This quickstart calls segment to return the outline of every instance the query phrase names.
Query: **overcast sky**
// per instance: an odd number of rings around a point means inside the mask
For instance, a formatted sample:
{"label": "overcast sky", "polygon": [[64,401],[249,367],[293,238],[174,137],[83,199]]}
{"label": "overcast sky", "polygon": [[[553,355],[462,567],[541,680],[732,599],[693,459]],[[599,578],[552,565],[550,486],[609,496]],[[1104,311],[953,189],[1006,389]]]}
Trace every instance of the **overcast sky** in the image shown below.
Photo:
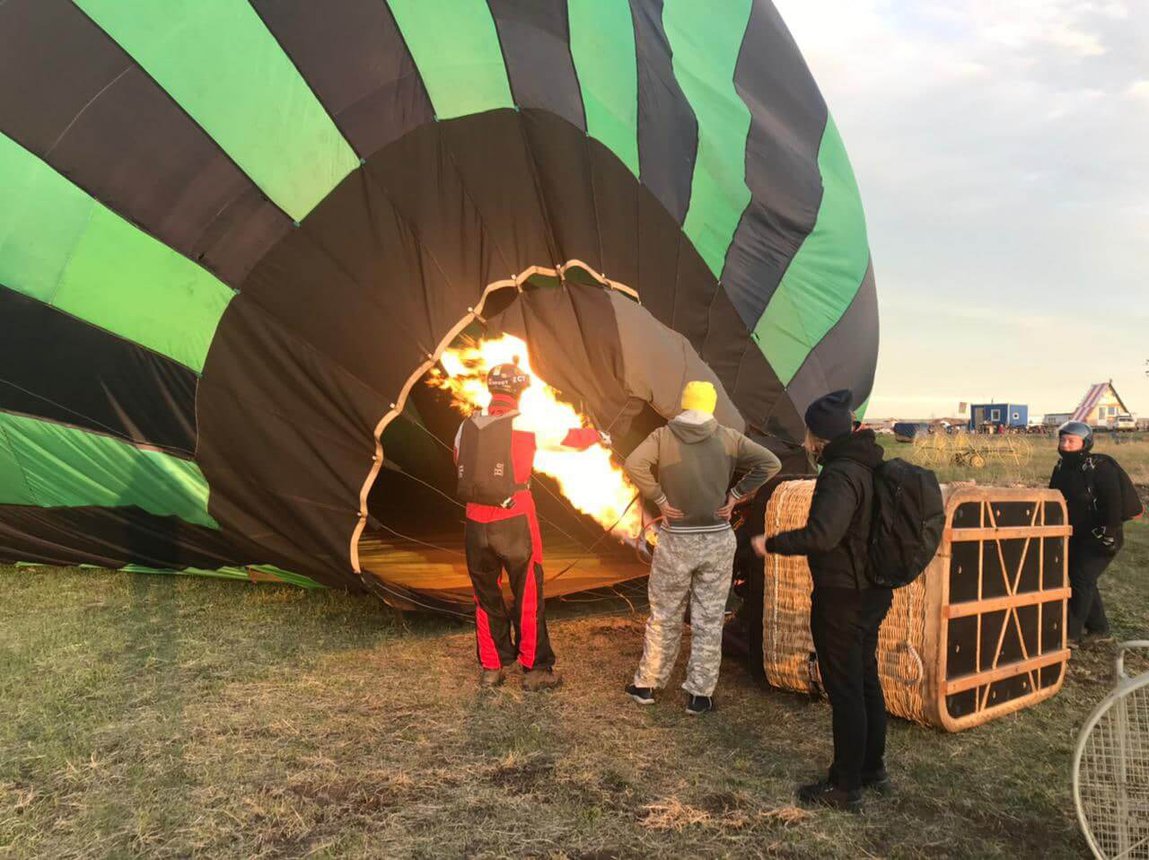
{"label": "overcast sky", "polygon": [[870,417],[953,415],[960,400],[1026,402],[1036,414],[1072,410],[1090,383],[1111,378],[1131,410],[1148,416],[1149,302],[1149,1],[1131,0],[774,0],[801,48],[841,130],[861,189],[878,283],[882,344]]}

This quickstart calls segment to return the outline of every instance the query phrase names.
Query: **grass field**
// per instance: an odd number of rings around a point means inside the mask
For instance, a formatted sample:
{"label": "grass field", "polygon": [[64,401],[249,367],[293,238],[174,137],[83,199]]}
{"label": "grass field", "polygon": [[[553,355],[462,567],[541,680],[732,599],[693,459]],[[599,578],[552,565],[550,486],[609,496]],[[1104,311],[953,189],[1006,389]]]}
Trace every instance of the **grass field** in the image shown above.
{"label": "grass field", "polygon": [[[1013,484],[1023,484],[1028,486],[1047,485],[1050,474],[1057,459],[1056,437],[1025,436],[1032,448],[1032,459],[1026,465],[1008,464],[991,459],[984,468],[975,470],[959,466],[943,466],[936,469],[941,481],[973,479],[985,485],[1007,486]],[[1096,435],[1095,450],[1112,456],[1119,460],[1136,483],[1149,490],[1149,438],[1144,434],[1101,434]],[[912,459],[914,449],[911,444],[896,442],[889,436],[883,436],[879,438],[889,455]],[[1001,441],[993,437],[981,437],[981,441],[993,445]]]}
{"label": "grass field", "polygon": [[[457,622],[393,613],[373,600],[336,593],[182,577],[24,568],[0,571],[0,854],[15,857],[553,856],[557,857],[722,856],[843,857],[1080,857],[1084,852],[1070,797],[1069,763],[1077,729],[1110,687],[1110,652],[1101,648],[1075,653],[1065,691],[1048,703],[964,734],[946,735],[896,720],[891,727],[890,764],[900,790],[891,799],[871,799],[864,817],[794,809],[792,785],[819,772],[830,752],[827,704],[762,688],[737,664],[724,667],[717,714],[687,717],[676,689],[650,709],[640,709],[621,693],[641,651],[642,619],[623,604],[558,605],[552,631],[568,683],[558,693],[529,696],[512,687],[482,696],[475,688],[472,634]],[[1149,525],[1129,526],[1127,547],[1102,583],[1118,636],[1139,636],[1149,629]],[[1149,443],[1119,449],[1122,461],[1149,464]]]}

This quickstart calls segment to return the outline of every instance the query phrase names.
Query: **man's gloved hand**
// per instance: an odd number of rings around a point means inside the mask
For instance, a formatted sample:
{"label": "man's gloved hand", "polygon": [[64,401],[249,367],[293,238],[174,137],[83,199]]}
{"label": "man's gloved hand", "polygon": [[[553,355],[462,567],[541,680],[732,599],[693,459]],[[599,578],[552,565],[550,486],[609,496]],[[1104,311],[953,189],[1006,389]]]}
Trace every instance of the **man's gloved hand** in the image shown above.
{"label": "man's gloved hand", "polygon": [[599,437],[600,443],[604,446],[608,448],[612,448],[612,438],[610,434],[604,431],[599,431]]}
{"label": "man's gloved hand", "polygon": [[1115,554],[1118,548],[1116,536],[1108,531],[1107,527],[1098,527],[1092,530],[1092,534],[1107,554]]}

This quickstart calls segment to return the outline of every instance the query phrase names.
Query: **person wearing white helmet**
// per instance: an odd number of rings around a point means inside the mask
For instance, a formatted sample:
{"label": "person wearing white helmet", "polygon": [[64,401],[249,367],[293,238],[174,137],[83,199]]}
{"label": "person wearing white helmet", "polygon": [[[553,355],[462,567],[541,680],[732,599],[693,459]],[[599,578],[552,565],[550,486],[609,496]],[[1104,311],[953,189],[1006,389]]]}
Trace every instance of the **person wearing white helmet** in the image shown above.
{"label": "person wearing white helmet", "polygon": [[[560,447],[584,449],[601,442],[609,445],[609,436],[591,428],[556,428],[553,433],[540,434],[523,428],[519,407],[521,393],[530,386],[530,376],[515,363],[497,365],[488,373],[487,386],[492,396],[489,407],[464,421],[455,438],[455,455],[458,478],[458,497],[466,503],[465,552],[476,605],[476,648],[481,668],[480,685],[489,688],[503,683],[506,668],[518,661],[525,673],[522,686],[529,691],[557,687],[561,679],[554,669],[555,659],[545,620],[541,534],[530,482],[536,450]],[[509,612],[505,603],[500,582],[505,570],[514,600]]]}

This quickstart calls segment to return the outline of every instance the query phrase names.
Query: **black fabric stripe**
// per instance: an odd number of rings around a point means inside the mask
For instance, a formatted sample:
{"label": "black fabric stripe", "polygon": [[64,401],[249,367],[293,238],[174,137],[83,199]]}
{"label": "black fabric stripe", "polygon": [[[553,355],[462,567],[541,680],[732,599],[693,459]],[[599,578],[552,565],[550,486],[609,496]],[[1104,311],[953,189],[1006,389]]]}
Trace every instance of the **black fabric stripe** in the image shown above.
{"label": "black fabric stripe", "polygon": [[[641,280],[639,259],[644,249],[640,242],[640,199],[647,198],[653,199],[649,190],[645,189],[617,156],[601,143],[587,136],[586,143],[591,180],[588,186],[591,196],[591,210],[596,221],[601,259],[598,270],[607,277],[637,289]],[[594,265],[594,261],[584,257],[588,263]]]}
{"label": "black fabric stripe", "polygon": [[210,569],[256,561],[217,530],[189,524],[176,517],[157,516],[134,507],[101,508],[96,507],[52,508],[0,505],[0,563],[26,562],[53,565],[86,564],[114,568],[135,564],[162,569],[180,569],[188,567]]}
{"label": "black fabric stripe", "polygon": [[361,157],[368,157],[415,127],[434,120],[434,112],[426,89],[390,10],[383,0],[251,0],[255,9],[333,119],[338,128]]}
{"label": "black fabric stripe", "polygon": [[630,0],[634,25],[638,76],[638,138],[641,182],[650,189],[679,225],[683,224],[689,205],[698,141],[697,120],[673,73],[672,54],[662,21],[663,0]]}
{"label": "black fabric stripe", "polygon": [[722,282],[748,328],[755,327],[789,264],[815,223],[823,191],[817,157],[827,118],[827,108],[793,40],[772,3],[755,2],[735,71],[735,87],[750,109],[752,119],[746,146],[745,179],[753,197],[741,218],[726,257]]}
{"label": "black fabric stripe", "polygon": [[788,387],[789,397],[802,414],[809,404],[826,393],[844,388],[854,391],[855,405],[861,405],[871,394],[876,366],[879,343],[879,315],[873,265],[871,260],[855,297],[843,315],[810,353]]}
{"label": "black fabric stripe", "polygon": [[120,47],[68,0],[10,0],[0,5],[0,32],[4,36],[0,57],[0,129],[93,196],[174,249],[214,271],[224,281],[235,285],[292,223],[231,160],[228,156]]}
{"label": "black fabric stripe", "polygon": [[[374,390],[396,395],[413,367],[436,346],[439,337],[465,315],[482,286],[476,279],[466,291],[460,261],[450,257],[450,247],[424,246],[376,181],[360,171],[345,179],[325,201],[255,269],[241,291],[279,324],[296,334],[325,360],[353,373]],[[505,267],[488,263],[490,280],[508,276]],[[232,330],[237,321],[229,310],[221,321],[220,332]],[[474,222],[464,215],[466,226],[458,225],[461,231],[480,232]],[[322,301],[315,300],[317,285],[322,285]],[[467,246],[457,251],[468,263]],[[210,354],[205,379],[214,365]],[[446,198],[461,204],[459,195]],[[243,375],[242,365],[234,370]]]}
{"label": "black fabric stripe", "polygon": [[785,389],[774,370],[754,342],[750,340],[745,326],[727,294],[719,289],[714,294],[707,313],[705,338],[698,350],[701,356],[717,375],[749,426],[774,436],[793,441],[802,440],[804,433],[802,422],[790,403]]}
{"label": "black fabric stripe", "polygon": [[[577,205],[574,200],[546,199],[540,190],[541,177],[551,172],[550,167],[541,168],[536,160],[550,160],[541,152],[549,143],[533,144],[524,128],[527,114],[534,114],[540,123],[561,123],[538,111],[504,111],[498,113],[499,120],[492,124],[478,123],[468,126],[453,123],[443,127],[440,146],[446,163],[454,175],[448,179],[457,184],[463,197],[473,208],[475,216],[501,262],[507,267],[505,277],[537,264],[552,265],[564,261],[554,240],[554,225],[564,220],[563,205]],[[488,135],[483,130],[492,126],[502,132]],[[571,165],[571,173],[577,173],[578,167]]]}
{"label": "black fabric stripe", "polygon": [[[606,149],[588,137],[571,133],[569,123],[551,112],[527,109],[520,112],[522,128],[535,182],[535,197],[546,215],[554,263],[579,258],[597,271],[605,267],[599,227],[618,221],[617,229],[626,229],[626,209],[607,214],[596,207],[595,170],[589,150],[593,147]],[[615,166],[611,181],[624,184],[632,198],[638,183],[619,161],[610,154]],[[630,230],[633,230],[633,202],[630,207]]]}
{"label": "black fabric stripe", "polygon": [[[333,319],[330,313],[316,319],[316,329],[300,334],[297,321],[290,329],[252,299],[250,292],[241,292],[226,311],[200,385],[198,409],[201,436],[196,459],[212,489],[208,511],[228,535],[246,540],[260,560],[305,574],[327,584],[354,588],[360,583],[349,559],[350,539],[358,524],[359,491],[372,466],[374,453],[373,427],[388,409],[389,401],[316,346],[314,335]],[[365,372],[396,380],[412,372],[416,363],[382,365],[379,359],[388,353],[388,337],[396,354],[406,344],[395,335],[405,322],[399,317],[388,327],[380,327],[380,317],[359,316],[359,305],[344,305],[339,334],[359,349]],[[334,298],[310,303],[313,308],[338,304]]]}
{"label": "black fabric stripe", "polygon": [[147,444],[190,458],[196,446],[195,400],[197,377],[191,370],[169,359],[60,312],[50,306],[0,286],[0,319],[3,331],[0,341],[0,410],[16,412],[115,436],[140,444]]}
{"label": "black fabric stripe", "polygon": [[567,0],[555,0],[545,3],[516,0],[487,0],[497,28],[514,100],[519,107],[543,109],[562,117],[580,129],[586,130],[585,111],[571,52]]}
{"label": "black fabric stripe", "polygon": [[782,386],[769,362],[752,341],[745,347],[731,396],[743,411],[749,426],[769,436],[797,444],[804,438],[805,430],[803,418]]}

